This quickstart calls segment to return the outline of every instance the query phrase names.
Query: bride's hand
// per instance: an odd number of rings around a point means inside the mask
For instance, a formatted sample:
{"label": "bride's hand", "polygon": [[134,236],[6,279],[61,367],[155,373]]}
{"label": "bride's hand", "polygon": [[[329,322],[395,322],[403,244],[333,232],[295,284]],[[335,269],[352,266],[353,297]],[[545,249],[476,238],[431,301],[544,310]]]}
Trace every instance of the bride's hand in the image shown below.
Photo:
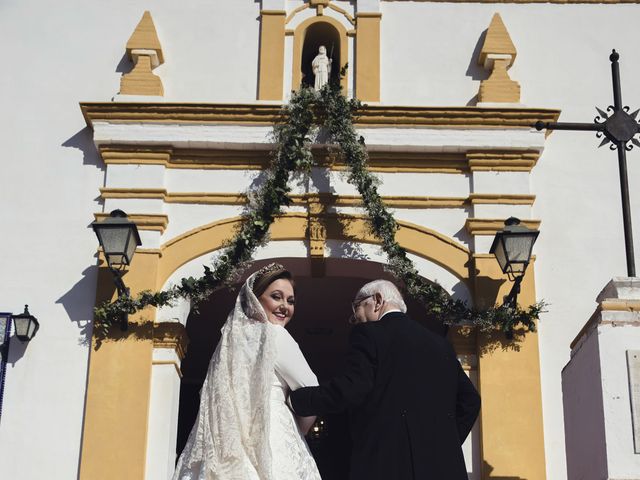
{"label": "bride's hand", "polygon": [[303,435],[306,435],[316,421],[316,416],[303,417],[299,416],[296,415],[297,422],[300,429]]}

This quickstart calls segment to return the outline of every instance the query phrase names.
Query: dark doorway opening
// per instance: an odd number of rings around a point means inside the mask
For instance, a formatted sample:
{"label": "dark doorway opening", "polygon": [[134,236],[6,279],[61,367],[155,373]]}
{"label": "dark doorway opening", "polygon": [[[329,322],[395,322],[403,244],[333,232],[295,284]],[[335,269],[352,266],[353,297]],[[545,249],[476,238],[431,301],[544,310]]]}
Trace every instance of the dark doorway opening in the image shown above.
{"label": "dark doorway opening", "polygon": [[305,34],[300,68],[302,73],[302,77],[301,81],[303,85],[314,86],[315,77],[312,70],[312,64],[313,60],[318,53],[320,46],[325,46],[327,52],[327,56],[333,60],[330,77],[330,81],[339,81],[339,76],[341,65],[342,65],[340,56],[340,39],[339,32],[330,23],[318,22],[309,26],[305,32]]}
{"label": "dark doorway opening", "polygon": [[[332,261],[339,276],[309,277],[308,259],[282,259],[276,259],[294,273],[296,282],[296,309],[294,317],[287,327],[294,339],[298,342],[303,353],[321,383],[342,372],[350,327],[347,321],[351,314],[350,304],[358,290],[364,283],[377,278],[390,278],[381,265],[371,262],[352,260],[327,260],[327,270],[332,270]],[[188,319],[187,327],[190,343],[187,355],[182,363],[183,378],[181,383],[177,450],[178,456],[184,447],[198,412],[199,404],[199,392],[205,377],[210,359],[220,338],[220,332],[228,313],[233,307],[238,290],[226,288],[215,292],[209,300],[201,305],[198,313],[191,313]],[[351,447],[347,413],[322,418],[325,427],[324,433],[317,438],[307,437],[308,444],[315,458],[323,480],[347,480]],[[409,315],[429,328],[438,329],[438,325],[420,313],[425,310],[418,304],[409,300],[407,304]],[[260,261],[247,271],[251,272],[268,262]]]}

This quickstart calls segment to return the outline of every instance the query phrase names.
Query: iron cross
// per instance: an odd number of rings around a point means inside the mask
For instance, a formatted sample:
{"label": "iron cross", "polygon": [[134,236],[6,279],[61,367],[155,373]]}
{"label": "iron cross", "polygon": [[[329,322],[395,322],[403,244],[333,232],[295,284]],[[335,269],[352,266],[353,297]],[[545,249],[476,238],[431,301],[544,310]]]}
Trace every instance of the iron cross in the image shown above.
{"label": "iron cross", "polygon": [[620,183],[621,188],[627,267],[628,277],[635,277],[635,268],[632,225],[631,221],[626,157],[626,152],[632,149],[634,145],[640,147],[640,140],[634,137],[640,130],[640,124],[635,120],[640,110],[629,113],[629,106],[622,106],[619,67],[619,54],[613,49],[610,56],[613,85],[614,104],[607,107],[606,112],[596,107],[598,114],[595,118],[593,123],[558,123],[537,121],[534,126],[539,131],[543,129],[556,130],[595,131],[597,137],[602,139],[599,147],[609,144],[609,148],[618,152]]}

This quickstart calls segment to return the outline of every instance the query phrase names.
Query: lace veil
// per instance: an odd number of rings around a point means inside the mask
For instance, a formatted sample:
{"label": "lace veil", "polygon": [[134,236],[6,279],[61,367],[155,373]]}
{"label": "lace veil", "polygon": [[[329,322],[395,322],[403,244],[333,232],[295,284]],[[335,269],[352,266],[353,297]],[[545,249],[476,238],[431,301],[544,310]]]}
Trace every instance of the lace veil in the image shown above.
{"label": "lace veil", "polygon": [[254,282],[261,270],[250,276],[241,288],[234,307],[223,326],[221,338],[212,357],[201,392],[199,413],[174,473],[173,480],[248,480],[252,479],[273,480],[271,468],[271,454],[269,441],[270,389],[276,355],[275,338],[276,332],[267,321],[266,315],[253,291]]}

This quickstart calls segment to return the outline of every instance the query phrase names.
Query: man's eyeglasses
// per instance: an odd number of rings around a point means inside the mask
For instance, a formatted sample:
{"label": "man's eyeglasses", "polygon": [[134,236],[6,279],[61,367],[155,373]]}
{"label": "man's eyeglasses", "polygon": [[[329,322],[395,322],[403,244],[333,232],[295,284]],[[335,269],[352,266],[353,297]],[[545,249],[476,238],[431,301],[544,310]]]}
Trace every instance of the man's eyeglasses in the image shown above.
{"label": "man's eyeglasses", "polygon": [[371,295],[364,297],[352,302],[351,304],[353,313],[355,314],[356,309],[359,307],[362,302],[369,298],[374,296],[375,295]]}

